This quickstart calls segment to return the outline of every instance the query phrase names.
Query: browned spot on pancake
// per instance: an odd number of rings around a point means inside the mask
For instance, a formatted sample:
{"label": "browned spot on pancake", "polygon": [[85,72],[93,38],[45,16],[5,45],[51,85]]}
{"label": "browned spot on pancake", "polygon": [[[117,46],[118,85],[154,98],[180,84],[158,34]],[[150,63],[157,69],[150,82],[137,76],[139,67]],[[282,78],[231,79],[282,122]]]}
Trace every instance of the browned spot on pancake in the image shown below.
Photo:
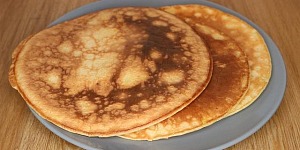
{"label": "browned spot on pancake", "polygon": [[119,94],[117,98],[123,100],[121,99],[125,99],[129,97],[129,95],[123,92]]}
{"label": "browned spot on pancake", "polygon": [[95,113],[93,112],[97,109],[97,105],[87,100],[78,100],[80,101],[76,101],[75,104],[78,109],[82,115],[86,115],[88,114]]}
{"label": "browned spot on pancake", "polygon": [[155,98],[156,102],[162,102],[166,101],[166,100],[165,96],[160,95]]}
{"label": "browned spot on pancake", "polygon": [[151,23],[155,26],[165,26],[163,27],[169,26],[167,25],[169,24],[164,21],[159,20],[155,20]]}
{"label": "browned spot on pancake", "polygon": [[162,57],[162,53],[158,51],[158,50],[154,48],[154,50],[153,48],[150,52],[150,57],[155,60],[163,58]]}
{"label": "browned spot on pancake", "polygon": [[166,37],[173,41],[175,41],[177,37],[176,36],[176,35],[171,32],[167,33],[166,32]]}
{"label": "browned spot on pancake", "polygon": [[141,108],[137,105],[132,105],[131,107],[130,105],[130,110],[136,112],[134,111],[139,111],[139,108]]}
{"label": "browned spot on pancake", "polygon": [[144,61],[145,66],[147,66],[149,70],[153,73],[156,71],[157,71],[157,69],[155,61],[151,61],[146,59]]}
{"label": "browned spot on pancake", "polygon": [[57,47],[57,49],[60,53],[64,53],[67,54],[72,51],[73,47],[73,45],[71,41],[65,41]]}
{"label": "browned spot on pancake", "polygon": [[177,84],[183,81],[185,78],[184,72],[180,70],[171,70],[173,71],[163,72],[161,76],[161,80],[166,84]]}
{"label": "browned spot on pancake", "polygon": [[146,109],[150,107],[151,106],[149,101],[147,100],[143,100],[139,102],[139,107],[142,109]]}
{"label": "browned spot on pancake", "polygon": [[176,87],[172,86],[168,86],[167,88],[170,93],[173,93],[177,91],[178,89]]}
{"label": "browned spot on pancake", "polygon": [[111,105],[110,105],[104,109],[104,111],[108,111],[117,110],[124,109],[125,105],[123,103],[117,102],[119,103],[115,103]]}
{"label": "browned spot on pancake", "polygon": [[121,71],[119,77],[116,82],[119,88],[122,89],[126,89],[131,88],[148,80],[149,79],[149,75],[148,73],[142,64],[141,59],[137,57],[133,56],[129,56],[125,61],[125,66]]}

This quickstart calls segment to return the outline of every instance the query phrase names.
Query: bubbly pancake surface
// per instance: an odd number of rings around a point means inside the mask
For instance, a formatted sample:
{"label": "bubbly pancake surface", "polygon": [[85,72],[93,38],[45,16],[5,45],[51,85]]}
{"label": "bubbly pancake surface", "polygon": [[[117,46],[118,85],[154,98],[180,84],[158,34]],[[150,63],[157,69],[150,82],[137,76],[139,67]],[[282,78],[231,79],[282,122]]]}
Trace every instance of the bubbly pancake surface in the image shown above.
{"label": "bubbly pancake surface", "polygon": [[121,137],[137,140],[156,140],[185,134],[202,128],[216,121],[226,114],[234,105],[236,105],[244,94],[248,87],[249,75],[249,69],[246,57],[244,53],[239,47],[235,41],[210,27],[193,22],[188,23],[203,37],[211,52],[213,59],[213,71],[212,78],[209,84],[202,94],[198,97],[190,104],[182,110],[169,118],[157,124],[142,130],[124,135]]}
{"label": "bubbly pancake surface", "polygon": [[203,91],[210,79],[212,69],[210,56],[205,45],[199,36],[186,24],[172,15],[152,8],[115,8],[94,13],[60,24],[42,31],[26,39],[18,46],[13,55],[13,62],[10,72],[10,81],[13,87],[17,89],[29,105],[44,118],[57,125],[69,131],[89,136],[113,136],[141,129],[161,121],[172,115],[186,106]]}
{"label": "bubbly pancake surface", "polygon": [[272,67],[271,62],[271,58],[267,47],[263,39],[257,30],[245,22],[238,18],[234,16],[221,11],[217,9],[201,5],[192,4],[190,5],[182,5],[168,6],[161,9],[177,16],[189,24],[189,22],[194,22],[211,27],[227,35],[235,41],[236,41],[238,45],[245,53],[248,59],[249,66],[250,70],[250,82],[249,87],[245,96],[241,99],[239,103],[232,108],[225,117],[236,113],[245,108],[254,102],[263,91],[267,85],[270,79]]}

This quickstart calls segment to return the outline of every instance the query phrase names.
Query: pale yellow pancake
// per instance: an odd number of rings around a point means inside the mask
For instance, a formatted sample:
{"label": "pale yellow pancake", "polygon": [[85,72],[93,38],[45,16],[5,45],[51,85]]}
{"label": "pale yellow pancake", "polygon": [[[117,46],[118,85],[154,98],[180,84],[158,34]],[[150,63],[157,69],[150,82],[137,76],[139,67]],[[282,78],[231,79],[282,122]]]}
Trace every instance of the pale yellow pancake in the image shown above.
{"label": "pale yellow pancake", "polygon": [[235,105],[236,105],[244,94],[248,87],[249,75],[249,69],[246,56],[242,50],[238,46],[235,41],[230,38],[207,26],[198,24],[195,22],[189,22],[190,25],[203,37],[209,48],[213,58],[213,65],[214,63],[212,78],[208,86],[200,96],[185,108],[173,116],[157,124],[145,129],[132,133],[121,135],[125,138],[137,140],[155,140],[177,136],[192,132],[200,129],[217,120],[223,116]]}
{"label": "pale yellow pancake", "polygon": [[180,18],[190,24],[189,22],[193,22],[211,27],[227,35],[231,38],[236,41],[238,45],[245,53],[248,59],[250,70],[250,84],[247,92],[244,97],[235,107],[230,110],[226,116],[229,116],[236,113],[245,108],[254,102],[259,96],[263,91],[267,85],[271,76],[271,58],[267,47],[262,37],[257,30],[248,24],[240,19],[234,16],[221,11],[217,9],[205,6],[199,5],[193,4],[195,5],[179,5],[175,6],[163,7],[162,10],[170,13]]}
{"label": "pale yellow pancake", "polygon": [[75,133],[90,136],[100,136],[104,137],[118,135],[142,129],[157,123],[171,116],[185,107],[195,99],[206,87],[211,77],[212,67],[210,55],[204,43],[191,27],[176,17],[165,12],[151,8],[115,8],[86,15],[76,19],[68,21],[42,31],[24,40],[15,50],[10,73],[10,81],[13,87],[17,89],[28,104],[42,117],[58,126]]}

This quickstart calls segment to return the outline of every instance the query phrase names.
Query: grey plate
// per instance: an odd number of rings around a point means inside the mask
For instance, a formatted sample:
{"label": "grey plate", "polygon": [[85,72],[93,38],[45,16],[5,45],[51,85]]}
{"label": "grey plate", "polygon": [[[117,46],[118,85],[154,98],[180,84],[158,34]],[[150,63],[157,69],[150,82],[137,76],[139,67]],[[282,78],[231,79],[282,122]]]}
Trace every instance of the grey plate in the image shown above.
{"label": "grey plate", "polygon": [[164,150],[183,150],[222,149],[229,147],[243,140],[255,132],[267,122],[275,112],[280,104],[284,94],[286,83],[286,69],[281,55],[275,44],[267,34],[260,28],[248,19],[233,11],[224,7],[208,1],[192,0],[122,0],[102,0],[81,7],[66,14],[50,24],[49,26],[51,26],[62,22],[88,13],[107,8],[127,6],[148,6],[157,7],[166,5],[183,4],[200,4],[214,7],[238,17],[250,24],[260,32],[266,42],[271,54],[273,67],[271,79],[267,87],[260,97],[249,107],[235,115],[222,120],[210,126],[203,129],[183,136],[171,138],[167,140],[162,140],[150,142],[144,141],[132,141],[116,137],[108,138],[92,138],[71,133],[54,125],[51,123],[43,119],[34,112],[33,113],[38,120],[54,133],[67,141],[85,149],[110,149],[115,150],[120,149],[141,150],[139,149]]}

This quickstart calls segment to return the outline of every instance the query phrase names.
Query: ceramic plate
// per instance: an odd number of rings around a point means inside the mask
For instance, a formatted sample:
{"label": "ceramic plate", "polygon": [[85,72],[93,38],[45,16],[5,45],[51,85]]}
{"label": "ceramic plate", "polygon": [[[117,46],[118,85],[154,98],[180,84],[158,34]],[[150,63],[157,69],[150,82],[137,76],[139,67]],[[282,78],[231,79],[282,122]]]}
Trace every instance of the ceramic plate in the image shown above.
{"label": "ceramic plate", "polygon": [[160,140],[151,142],[143,141],[134,141],[123,139],[118,137],[106,138],[92,138],[71,133],[43,119],[34,112],[33,113],[39,121],[54,133],[67,141],[85,149],[105,149],[114,150],[123,149],[138,150],[142,149],[149,150],[191,150],[214,149],[223,149],[233,145],[243,140],[255,132],[267,122],[275,112],[280,104],[284,94],[286,83],[286,72],[284,63],[281,54],[273,41],[264,31],[248,19],[237,13],[229,9],[214,3],[208,1],[192,0],[122,0],[103,0],[89,4],[74,10],[64,15],[49,25],[51,26],[76,17],[95,11],[114,7],[133,6],[145,6],[158,7],[167,5],[182,4],[201,4],[216,8],[236,16],[240,18],[248,23],[258,30],[266,42],[271,55],[273,68],[272,72],[272,76],[268,85],[264,92],[261,95],[252,105],[240,112],[232,116],[222,120],[210,126],[195,132],[183,136],[175,137],[165,140]]}

